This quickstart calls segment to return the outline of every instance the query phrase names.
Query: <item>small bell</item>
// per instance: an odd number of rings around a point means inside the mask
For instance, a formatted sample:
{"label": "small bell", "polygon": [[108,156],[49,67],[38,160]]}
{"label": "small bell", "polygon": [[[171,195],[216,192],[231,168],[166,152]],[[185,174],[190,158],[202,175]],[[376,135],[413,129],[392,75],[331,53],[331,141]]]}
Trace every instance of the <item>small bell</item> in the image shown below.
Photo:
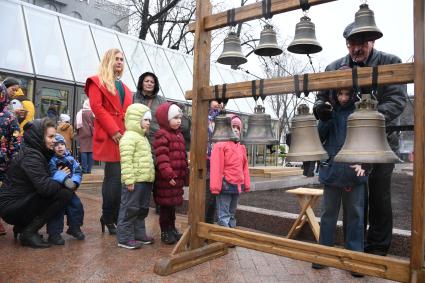
{"label": "small bell", "polygon": [[214,120],[215,125],[214,126],[214,130],[211,139],[212,142],[233,141],[239,141],[239,137],[236,136],[232,129],[231,124],[231,119],[230,117],[226,117],[226,115],[225,111],[221,111],[220,115],[216,116]]}
{"label": "small bell", "polygon": [[217,60],[218,63],[226,65],[239,65],[243,64],[247,62],[247,60],[243,54],[242,53],[240,40],[236,33],[232,32],[231,31],[225,39],[224,38],[223,51],[222,53]]}
{"label": "small bell", "polygon": [[357,163],[398,163],[400,160],[391,149],[386,138],[385,125],[385,119],[383,115],[377,111],[377,101],[372,99],[370,94],[363,94],[361,101],[356,103],[356,110],[348,117],[347,124],[347,133],[344,145],[335,157],[334,162]]}
{"label": "small bell", "polygon": [[322,160],[328,158],[328,154],[324,149],[320,140],[315,117],[309,113],[309,108],[306,104],[302,104],[297,108],[298,114],[291,120],[291,145],[288,153],[285,159],[290,162],[296,161],[298,162]]}
{"label": "small bell", "polygon": [[256,55],[263,56],[275,56],[280,54],[284,51],[278,47],[277,42],[276,33],[271,25],[265,25],[264,29],[261,31],[259,44],[255,50],[254,52]]}
{"label": "small bell", "polygon": [[246,144],[274,145],[280,142],[273,136],[271,124],[271,116],[265,113],[265,108],[261,105],[257,105],[254,110],[254,114],[249,117],[248,124],[248,128],[246,136],[244,137],[241,143]]}
{"label": "small bell", "polygon": [[293,40],[287,48],[289,52],[299,54],[311,54],[319,52],[323,49],[317,40],[315,34],[315,27],[314,23],[312,23],[310,18],[304,15],[296,25],[295,35]]}
{"label": "small bell", "polygon": [[370,10],[367,4],[361,4],[359,11],[357,11],[355,15],[355,19],[353,27],[351,31],[348,35],[347,39],[351,41],[364,42],[369,41],[373,41],[382,37],[383,34],[376,25],[374,17],[374,11]]}

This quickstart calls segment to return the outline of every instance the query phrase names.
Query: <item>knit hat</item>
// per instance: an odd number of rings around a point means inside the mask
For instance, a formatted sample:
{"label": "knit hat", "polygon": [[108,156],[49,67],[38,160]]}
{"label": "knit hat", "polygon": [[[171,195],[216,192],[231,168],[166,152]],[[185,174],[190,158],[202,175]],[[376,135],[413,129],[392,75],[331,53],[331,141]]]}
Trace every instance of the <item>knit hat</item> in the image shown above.
{"label": "knit hat", "polygon": [[8,88],[12,86],[17,85],[18,85],[19,87],[20,83],[16,78],[12,77],[8,77],[4,79],[3,84],[4,84],[6,88]]}
{"label": "knit hat", "polygon": [[63,136],[59,134],[56,134],[55,137],[55,141],[56,139],[55,145],[56,145],[60,143],[64,144],[65,146],[66,144],[65,140]]}
{"label": "knit hat", "polygon": [[68,122],[69,124],[70,120],[71,120],[69,115],[67,114],[60,114],[60,121],[63,122]]}
{"label": "knit hat", "polygon": [[149,119],[147,120],[152,120],[152,116],[151,111],[146,111],[142,119],[144,120]]}
{"label": "knit hat", "polygon": [[243,125],[241,119],[236,115],[232,117],[231,118],[231,126],[234,127],[232,126],[236,126],[238,127],[240,131],[242,131],[242,127]]}
{"label": "knit hat", "polygon": [[348,25],[346,27],[343,32],[343,36],[345,39],[349,39],[348,38],[354,26],[354,22],[353,22]]}
{"label": "knit hat", "polygon": [[168,111],[168,121],[169,121],[175,117],[178,116],[182,116],[183,114],[182,110],[175,104],[171,104]]}

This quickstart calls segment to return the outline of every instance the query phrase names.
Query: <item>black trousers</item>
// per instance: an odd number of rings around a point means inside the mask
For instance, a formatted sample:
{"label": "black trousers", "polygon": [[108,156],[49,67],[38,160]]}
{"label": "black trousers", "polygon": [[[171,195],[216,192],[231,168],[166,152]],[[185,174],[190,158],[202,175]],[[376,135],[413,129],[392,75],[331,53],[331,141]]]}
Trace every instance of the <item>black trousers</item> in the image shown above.
{"label": "black trousers", "polygon": [[122,186],[121,179],[121,167],[120,162],[106,162],[104,170],[104,178],[102,186],[102,218],[105,224],[117,223],[121,197],[121,190]]}
{"label": "black trousers", "polygon": [[391,245],[393,223],[392,216],[391,193],[391,177],[395,164],[373,164],[373,168],[371,173],[369,176],[368,189],[366,189],[365,202],[365,223],[369,223],[369,228],[366,234],[366,238],[365,251],[380,251],[387,253]]}
{"label": "black trousers", "polygon": [[31,195],[16,202],[12,205],[4,209],[2,217],[8,223],[22,228],[28,225],[36,217],[41,217],[46,223],[50,220],[62,211],[63,211],[73,196],[73,192],[63,188],[54,195],[48,198],[43,197],[38,194]]}
{"label": "black trousers", "polygon": [[216,207],[216,196],[210,193],[210,180],[208,177],[206,180],[205,200],[205,222],[207,223],[214,224],[216,213],[215,215]]}

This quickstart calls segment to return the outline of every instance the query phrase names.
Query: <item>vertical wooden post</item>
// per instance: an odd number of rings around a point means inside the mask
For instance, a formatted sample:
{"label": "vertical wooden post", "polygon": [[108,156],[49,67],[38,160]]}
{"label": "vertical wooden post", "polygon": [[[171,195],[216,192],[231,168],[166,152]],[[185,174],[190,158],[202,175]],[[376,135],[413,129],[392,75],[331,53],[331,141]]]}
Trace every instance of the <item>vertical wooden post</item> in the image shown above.
{"label": "vertical wooden post", "polygon": [[425,58],[425,26],[424,28],[425,6],[423,0],[414,0],[414,54],[415,72],[414,87],[415,99],[414,116],[415,126],[414,149],[414,168],[413,205],[412,228],[411,239],[412,237],[411,254],[411,282],[425,282],[425,277],[423,272],[425,240],[425,176],[423,171],[425,167],[425,153],[424,149],[425,137],[425,125],[423,121],[425,114],[425,84],[425,66],[424,62]]}
{"label": "vertical wooden post", "polygon": [[197,235],[197,225],[200,221],[204,221],[205,213],[205,199],[206,167],[207,138],[208,130],[208,101],[201,101],[204,92],[209,92],[210,64],[211,38],[211,32],[204,31],[204,17],[211,14],[211,5],[209,0],[197,0],[196,13],[196,23],[194,49],[193,86],[194,95],[192,101],[192,131],[191,135],[190,172],[189,207],[188,217],[190,228],[190,249],[195,249],[201,247],[203,241]]}

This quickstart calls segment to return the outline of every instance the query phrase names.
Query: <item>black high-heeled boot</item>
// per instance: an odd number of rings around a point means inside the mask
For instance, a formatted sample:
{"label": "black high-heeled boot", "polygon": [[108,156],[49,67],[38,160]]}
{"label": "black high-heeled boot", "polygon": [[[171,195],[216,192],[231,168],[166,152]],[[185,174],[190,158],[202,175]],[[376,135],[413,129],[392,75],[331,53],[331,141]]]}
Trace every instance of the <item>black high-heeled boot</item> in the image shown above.
{"label": "black high-heeled boot", "polygon": [[46,222],[45,220],[39,217],[35,217],[29,225],[22,229],[19,239],[22,245],[25,246],[29,246],[33,248],[47,248],[51,246],[51,245],[43,241],[38,233],[38,231]]}
{"label": "black high-heeled boot", "polygon": [[115,223],[108,223],[110,224],[105,223],[104,219],[101,216],[100,220],[102,232],[103,234],[105,231],[105,226],[106,226],[110,235],[116,235],[117,231],[116,232],[116,227]]}

